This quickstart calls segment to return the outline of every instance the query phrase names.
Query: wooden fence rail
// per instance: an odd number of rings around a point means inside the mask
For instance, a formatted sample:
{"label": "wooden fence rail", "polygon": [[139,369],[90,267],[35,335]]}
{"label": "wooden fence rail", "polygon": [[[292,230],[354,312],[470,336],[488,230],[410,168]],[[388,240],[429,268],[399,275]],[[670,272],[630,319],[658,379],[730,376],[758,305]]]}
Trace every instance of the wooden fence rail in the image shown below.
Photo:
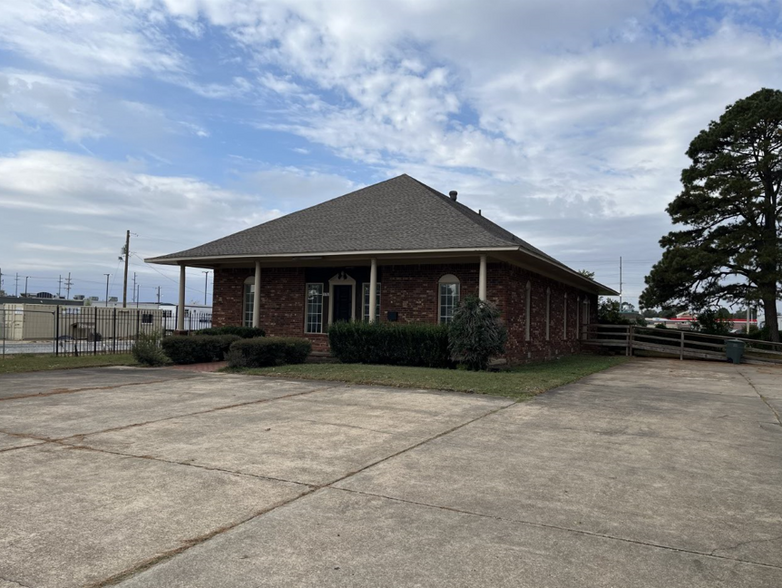
{"label": "wooden fence rail", "polygon": [[649,351],[661,354],[674,356],[680,359],[688,358],[726,360],[726,341],[736,339],[743,341],[745,345],[743,361],[747,363],[762,364],[782,364],[782,343],[777,343],[737,337],[712,335],[682,330],[669,330],[631,325],[611,325],[593,324],[585,326],[582,336],[586,343],[591,345],[624,349],[626,355],[633,355],[634,351]]}

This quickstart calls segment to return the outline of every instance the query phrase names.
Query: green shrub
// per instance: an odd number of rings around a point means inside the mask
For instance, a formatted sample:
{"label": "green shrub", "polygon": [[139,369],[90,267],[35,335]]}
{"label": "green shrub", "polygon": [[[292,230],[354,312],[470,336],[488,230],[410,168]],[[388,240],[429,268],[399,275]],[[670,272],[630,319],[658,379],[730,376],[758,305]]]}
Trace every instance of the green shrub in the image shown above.
{"label": "green shrub", "polygon": [[160,332],[152,332],[150,333],[140,333],[133,347],[132,352],[134,358],[139,364],[152,367],[167,365],[170,361],[161,348],[160,343],[162,338]]}
{"label": "green shrub", "polygon": [[227,325],[225,326],[208,328],[199,330],[195,332],[195,335],[217,336],[226,335],[234,335],[245,339],[261,337],[265,337],[265,332],[262,328],[252,327]]}
{"label": "green shrub", "polygon": [[487,368],[490,357],[504,353],[504,346],[507,339],[507,330],[500,320],[500,312],[493,304],[479,300],[474,294],[462,300],[455,312],[449,328],[449,349],[453,358],[464,363],[470,370],[483,370]]}
{"label": "green shrub", "polygon": [[241,339],[235,335],[215,335],[211,336],[199,335],[175,335],[164,338],[161,343],[163,350],[173,363],[178,364],[206,363],[225,359],[231,344]]}
{"label": "green shrub", "polygon": [[309,340],[301,338],[271,337],[243,339],[234,342],[231,346],[228,356],[229,367],[250,368],[303,363],[311,351],[312,346]]}
{"label": "green shrub", "polygon": [[421,323],[412,323],[406,324],[383,322],[368,323],[364,322],[338,322],[329,326],[329,343],[332,354],[344,363],[355,363],[437,367],[449,367],[450,357],[448,347],[448,328],[444,325]]}

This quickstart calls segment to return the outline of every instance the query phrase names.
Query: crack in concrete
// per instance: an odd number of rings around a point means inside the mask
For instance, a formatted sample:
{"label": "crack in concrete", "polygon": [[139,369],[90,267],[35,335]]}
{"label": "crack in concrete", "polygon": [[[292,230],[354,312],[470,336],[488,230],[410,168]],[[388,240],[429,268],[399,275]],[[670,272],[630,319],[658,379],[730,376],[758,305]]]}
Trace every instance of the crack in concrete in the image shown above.
{"label": "crack in concrete", "polygon": [[717,556],[715,552],[722,551],[732,551],[749,544],[764,543],[782,540],[782,535],[777,536],[766,539],[756,539],[740,542],[732,546],[728,547],[716,548],[710,552],[710,555],[717,557],[724,557],[722,556]]}
{"label": "crack in concrete", "polygon": [[0,580],[19,586],[23,588],[33,588],[31,587],[14,580],[1,576],[0,575]]}
{"label": "crack in concrete", "polygon": [[757,395],[771,411],[774,415],[778,423],[782,426],[782,418],[775,408],[769,402],[760,392],[755,386],[749,377],[739,369],[737,370],[747,382]]}
{"label": "crack in concrete", "polygon": [[[782,565],[777,565],[717,555],[707,552],[692,550],[644,541],[625,538],[596,532],[550,524],[510,518],[474,512],[451,507],[436,505],[369,492],[339,487],[334,487],[330,489],[356,494],[369,496],[409,504],[472,516],[548,529],[554,529],[566,532],[618,541],[678,552],[733,561],[750,565],[754,565],[776,569],[782,569]],[[782,537],[766,540],[771,541]]]}

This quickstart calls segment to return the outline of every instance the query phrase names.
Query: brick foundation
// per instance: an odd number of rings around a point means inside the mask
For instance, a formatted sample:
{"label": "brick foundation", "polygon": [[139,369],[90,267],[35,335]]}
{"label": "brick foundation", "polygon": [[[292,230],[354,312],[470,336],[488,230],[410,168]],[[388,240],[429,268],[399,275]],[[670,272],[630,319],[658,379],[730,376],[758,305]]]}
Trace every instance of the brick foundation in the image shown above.
{"label": "brick foundation", "polygon": [[[497,305],[508,328],[509,335],[506,357],[513,364],[550,359],[579,352],[581,348],[577,319],[583,323],[586,312],[584,300],[588,300],[589,322],[596,322],[597,297],[556,281],[505,263],[489,263],[487,269],[487,299]],[[328,292],[328,277],[343,270],[357,280],[356,316],[360,318],[363,306],[361,290],[367,268],[263,268],[261,279],[260,303],[261,307],[260,324],[270,336],[288,336],[305,337],[311,340],[315,351],[328,351],[328,334],[304,334],[306,283],[315,281],[324,283],[324,292]],[[478,293],[478,268],[476,264],[383,265],[379,268],[380,296],[380,320],[387,320],[388,311],[396,311],[399,322],[436,322],[438,318],[438,281],[444,274],[453,274],[460,280],[462,297]],[[242,325],[244,282],[253,276],[253,269],[216,269],[214,279],[213,325]],[[526,285],[530,283],[531,313],[529,341],[526,336]],[[550,302],[548,339],[546,335],[546,311],[547,289]],[[324,296],[323,324],[327,326],[329,299]],[[567,294],[567,332],[565,328],[565,298]]]}

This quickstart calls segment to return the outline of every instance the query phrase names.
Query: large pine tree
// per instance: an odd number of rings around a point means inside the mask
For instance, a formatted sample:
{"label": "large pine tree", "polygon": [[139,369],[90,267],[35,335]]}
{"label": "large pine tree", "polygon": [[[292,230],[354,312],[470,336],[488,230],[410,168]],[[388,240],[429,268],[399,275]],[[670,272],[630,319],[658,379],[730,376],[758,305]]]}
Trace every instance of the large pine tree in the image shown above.
{"label": "large pine tree", "polygon": [[780,199],[782,180],[782,91],[763,89],[727,107],[718,121],[714,121],[691,142],[687,154],[693,163],[682,172],[683,191],[668,205],[667,210],[674,224],[683,227],[662,238],[663,256],[646,278],[647,286],[641,297],[641,305],[647,308],[658,306],[665,308],[684,307],[700,310],[719,303],[744,303],[748,300],[760,301],[772,341],[779,341],[776,304],[780,296],[782,281],[782,203]]}

